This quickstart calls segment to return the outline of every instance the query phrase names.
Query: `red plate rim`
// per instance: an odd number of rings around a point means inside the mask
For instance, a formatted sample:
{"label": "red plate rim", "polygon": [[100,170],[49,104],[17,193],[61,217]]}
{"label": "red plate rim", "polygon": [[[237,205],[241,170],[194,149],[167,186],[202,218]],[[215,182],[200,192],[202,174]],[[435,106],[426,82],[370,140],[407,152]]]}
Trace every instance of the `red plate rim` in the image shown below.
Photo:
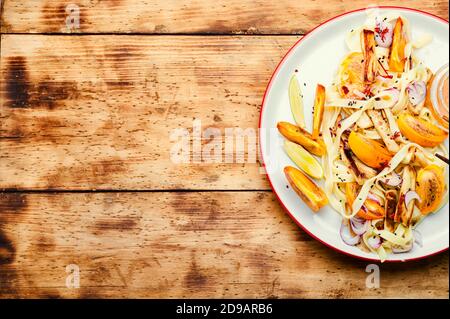
{"label": "red plate rim", "polygon": [[[266,99],[268,92],[272,85],[273,79],[277,75],[280,68],[293,50],[295,48],[306,38],[311,35],[314,31],[320,27],[341,17],[357,12],[364,11],[371,8],[360,8],[340,14],[325,21],[315,27],[298,40],[287,52],[278,64],[270,79],[265,91],[262,101],[258,127],[261,129],[262,116]],[[342,254],[362,260],[376,262],[380,262],[379,259],[363,257],[340,249],[320,239],[316,236],[304,226],[293,215],[283,203],[274,187],[269,175],[266,173],[270,185],[278,200],[281,204],[283,208],[294,222],[309,235],[326,246]],[[430,13],[416,9],[399,6],[376,6],[373,8],[390,9],[396,9],[414,12],[426,15],[448,24],[449,21]],[[412,261],[424,259],[441,253],[447,251],[449,247],[443,249],[421,257],[409,258],[402,260],[388,260],[384,261],[389,263]],[[263,155],[261,143],[260,142],[261,163],[264,168],[265,166],[264,155]]]}

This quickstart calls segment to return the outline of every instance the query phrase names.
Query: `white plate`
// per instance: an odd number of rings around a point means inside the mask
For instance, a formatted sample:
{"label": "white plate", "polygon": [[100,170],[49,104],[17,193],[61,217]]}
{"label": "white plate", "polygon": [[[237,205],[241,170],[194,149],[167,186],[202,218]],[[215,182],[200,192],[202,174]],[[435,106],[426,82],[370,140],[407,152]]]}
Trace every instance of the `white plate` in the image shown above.
{"label": "white plate", "polygon": [[[366,18],[365,10],[361,9],[334,18],[317,27],[295,44],[279,64],[268,85],[261,109],[260,128],[260,139],[262,156],[272,188],[282,204],[294,221],[313,237],[325,244],[343,253],[364,259],[379,260],[377,255],[364,252],[357,248],[344,244],[340,238],[338,231],[342,220],[340,215],[327,205],[317,213],[313,213],[289,186],[282,169],[288,165],[294,165],[282,149],[282,138],[276,130],[276,124],[280,121],[294,122],[289,106],[288,85],[291,75],[298,69],[297,77],[304,95],[305,115],[307,128],[311,130],[312,116],[312,108],[316,83],[330,86],[340,62],[348,52],[345,42],[345,36],[348,31],[362,25]],[[449,32],[448,22],[432,15],[411,9],[394,7],[380,7],[381,11],[394,11],[410,20],[413,39],[426,32],[434,37],[432,43],[415,52],[434,72],[449,60],[449,46],[448,42]],[[447,250],[449,245],[449,217],[447,204],[439,212],[426,218],[418,227],[423,237],[423,248],[416,245],[409,253],[389,255],[388,261],[403,261],[423,258]]]}

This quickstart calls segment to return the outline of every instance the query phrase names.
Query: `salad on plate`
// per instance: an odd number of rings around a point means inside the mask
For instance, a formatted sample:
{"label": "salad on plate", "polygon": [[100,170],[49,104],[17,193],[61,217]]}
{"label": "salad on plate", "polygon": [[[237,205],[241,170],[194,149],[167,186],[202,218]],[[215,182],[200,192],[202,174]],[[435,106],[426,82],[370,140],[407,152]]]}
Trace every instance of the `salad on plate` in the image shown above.
{"label": "salad on plate", "polygon": [[426,34],[417,39],[412,39],[409,21],[400,15],[389,12],[385,14],[375,13],[369,14],[365,23],[358,28],[349,31],[345,40],[349,52],[339,65],[331,86],[316,85],[312,131],[305,129],[302,93],[295,74],[291,78],[288,89],[291,109],[295,123],[278,122],[278,131],[285,137],[284,150],[298,167],[288,166],[284,168],[285,176],[300,198],[314,211],[319,211],[324,205],[329,205],[343,217],[339,231],[341,238],[347,245],[356,246],[362,250],[375,253],[383,262],[390,253],[409,252],[414,245],[423,245],[420,232],[415,229],[421,221],[439,210],[448,200],[448,153],[445,143],[448,137],[448,64],[433,72],[414,52],[434,40]]}

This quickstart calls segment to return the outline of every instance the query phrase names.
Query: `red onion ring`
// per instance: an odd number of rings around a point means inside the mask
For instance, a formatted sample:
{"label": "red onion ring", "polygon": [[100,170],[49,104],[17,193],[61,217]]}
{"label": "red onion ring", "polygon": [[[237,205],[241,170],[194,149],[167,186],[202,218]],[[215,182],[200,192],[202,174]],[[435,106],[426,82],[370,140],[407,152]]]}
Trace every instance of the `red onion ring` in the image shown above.
{"label": "red onion ring", "polygon": [[369,192],[367,195],[367,198],[379,204],[380,206],[381,204],[381,202],[379,198],[373,194]]}
{"label": "red onion ring", "polygon": [[386,176],[382,179],[380,181],[384,184],[392,187],[396,187],[400,185],[402,182],[402,177],[398,174],[394,172],[392,172],[392,173]]}
{"label": "red onion ring", "polygon": [[423,81],[418,81],[410,83],[407,87],[407,90],[409,98],[409,100],[413,106],[415,106],[423,102],[425,99],[427,91],[426,83]]}
{"label": "red onion ring", "polygon": [[405,203],[405,204],[408,208],[410,202],[415,199],[419,201],[417,202],[421,202],[421,198],[420,197],[417,193],[418,192],[412,191],[408,191],[405,195],[404,199]]}
{"label": "red onion ring", "polygon": [[357,245],[360,241],[360,237],[361,236],[357,235],[353,237],[347,224],[343,222],[341,225],[340,230],[340,236],[344,243],[345,243],[348,245],[353,246]]}
{"label": "red onion ring", "polygon": [[362,209],[366,214],[368,212],[368,208],[363,204],[361,207],[361,211]]}
{"label": "red onion ring", "polygon": [[377,18],[376,22],[375,31],[375,40],[377,44],[381,47],[387,48],[391,46],[393,41],[393,28],[391,24],[382,20],[383,21],[379,21]]}
{"label": "red onion ring", "polygon": [[372,236],[367,239],[367,243],[369,244],[371,248],[376,249],[380,248],[382,243],[381,238],[378,236]]}
{"label": "red onion ring", "polygon": [[368,229],[369,225],[369,221],[356,217],[354,217],[350,219],[350,225],[352,229],[355,234],[360,236],[364,234]]}

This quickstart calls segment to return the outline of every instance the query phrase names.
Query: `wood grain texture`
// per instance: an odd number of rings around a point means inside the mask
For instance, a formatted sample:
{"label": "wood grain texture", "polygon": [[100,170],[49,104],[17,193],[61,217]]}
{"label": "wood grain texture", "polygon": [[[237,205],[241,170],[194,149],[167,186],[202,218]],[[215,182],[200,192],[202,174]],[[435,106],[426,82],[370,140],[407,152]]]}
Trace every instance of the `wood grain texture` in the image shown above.
{"label": "wood grain texture", "polygon": [[[355,0],[351,1],[333,0],[322,1],[314,0],[293,1],[289,0],[220,0],[214,1],[192,0],[171,0],[167,1],[153,0],[88,0],[69,1],[63,0],[34,0],[30,1],[14,0],[4,0],[1,27],[2,32],[40,33],[45,32],[133,33],[152,33],[163,34],[172,33],[267,34],[303,34],[322,22],[330,18],[348,11],[367,6],[368,0]],[[376,5],[395,5],[406,6],[430,12],[448,20],[448,0],[414,0],[406,1],[378,0]],[[65,10],[68,3],[78,4],[80,11],[80,29],[66,31],[65,21],[67,15]]]}
{"label": "wood grain texture", "polygon": [[[192,131],[193,119],[201,120],[202,128],[218,128],[223,135],[225,128],[257,129],[261,99],[269,79],[279,60],[298,37],[238,37],[214,36],[204,37],[174,36],[85,36],[2,35],[0,102],[0,188],[31,189],[270,189],[258,163],[199,163],[177,164],[171,160],[170,151],[179,139],[171,140],[170,135],[176,127]],[[203,147],[211,141],[203,137],[201,141]],[[233,152],[222,149],[223,156]],[[192,161],[195,152],[191,143]],[[246,162],[250,160],[244,153]]]}
{"label": "wood grain texture", "polygon": [[[300,1],[222,0],[215,1],[99,0],[69,1],[80,6],[80,28],[68,30],[65,26],[67,0],[0,0],[1,53],[0,58],[0,189],[10,189],[0,193],[0,298],[93,298],[176,298],[222,297],[257,298],[448,298],[448,252],[417,262],[402,264],[381,264],[381,289],[366,289],[366,263],[337,253],[314,240],[296,226],[281,209],[257,163],[208,164],[204,163],[176,164],[170,160],[170,131],[175,128],[191,128],[194,119],[200,119],[204,128],[257,128],[261,99],[270,76],[281,58],[303,33],[331,17],[367,4],[365,0]],[[448,1],[414,0],[406,5],[448,18]],[[79,265],[81,272],[81,288],[69,290],[65,285],[69,263]],[[9,35],[4,33],[68,33],[73,35]],[[405,5],[405,1],[378,1],[378,4]],[[131,192],[122,190],[155,190],[151,192]],[[83,33],[109,33],[105,35],[79,35]],[[201,145],[209,145],[210,139],[201,139]],[[270,36],[242,36],[238,34],[258,34]],[[116,35],[140,33],[159,35]],[[231,34],[224,37],[204,34]],[[248,190],[217,192],[213,190]]]}
{"label": "wood grain texture", "polygon": [[[448,253],[412,263],[381,265],[381,288],[368,290],[365,284],[367,263],[337,253],[312,239],[297,227],[281,209],[271,192],[200,192],[196,193],[160,192],[155,193],[0,194],[0,238],[2,245],[0,251],[0,297],[52,298],[67,297],[137,297],[237,297],[338,298],[395,297],[448,298]],[[65,288],[66,267],[69,263],[80,266],[80,289]]]}

